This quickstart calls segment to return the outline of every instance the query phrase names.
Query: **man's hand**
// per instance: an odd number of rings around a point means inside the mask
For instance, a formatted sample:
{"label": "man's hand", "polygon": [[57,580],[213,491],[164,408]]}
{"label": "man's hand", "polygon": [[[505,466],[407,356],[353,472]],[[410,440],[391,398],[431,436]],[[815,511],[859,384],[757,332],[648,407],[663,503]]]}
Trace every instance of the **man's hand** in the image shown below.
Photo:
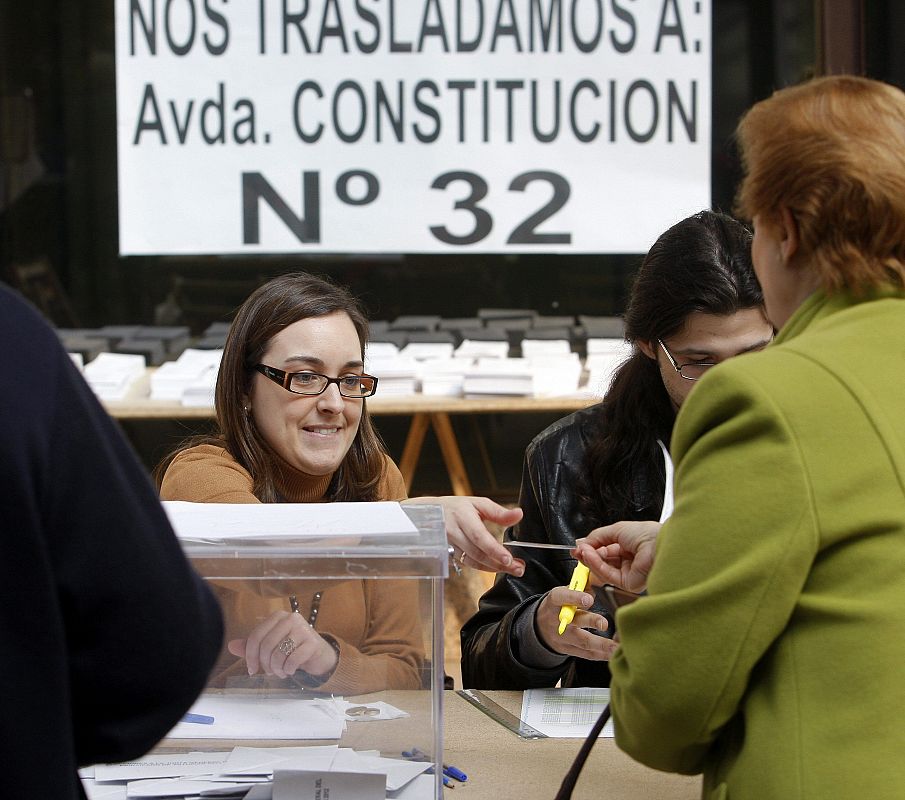
{"label": "man's hand", "polygon": [[[608,626],[607,620],[602,615],[584,610],[593,604],[593,596],[585,592],[576,591],[560,585],[547,593],[537,607],[535,621],[537,631],[542,641],[550,650],[565,655],[596,661],[609,660],[618,644],[607,638],[597,635],[586,629],[605,631]],[[564,605],[576,605],[576,611],[572,622],[566,628],[562,635],[558,634],[560,609]]]}

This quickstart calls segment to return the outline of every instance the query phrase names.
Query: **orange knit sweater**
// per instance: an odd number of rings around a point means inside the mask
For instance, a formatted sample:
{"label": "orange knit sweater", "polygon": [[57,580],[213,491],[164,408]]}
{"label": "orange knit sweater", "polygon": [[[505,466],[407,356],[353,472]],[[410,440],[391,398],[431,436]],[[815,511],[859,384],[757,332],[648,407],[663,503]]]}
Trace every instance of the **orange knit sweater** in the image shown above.
{"label": "orange knit sweater", "polygon": [[[322,592],[315,629],[332,637],[339,645],[339,660],[334,673],[316,690],[346,694],[360,694],[390,688],[419,688],[424,650],[416,582],[399,580],[305,580],[297,582],[282,580],[233,582],[217,585],[226,624],[226,640],[246,637],[249,631],[276,610],[289,610],[288,594],[297,595],[302,615],[307,618],[315,593]],[[252,492],[253,479],[222,447],[206,444],[184,450],[171,461],[161,484],[161,499],[199,502],[242,503],[259,502]],[[290,502],[322,502],[332,476],[309,476],[281,464],[279,491]],[[212,682],[223,685],[248,677],[243,660],[229,654],[225,648]],[[380,492],[382,500],[405,499],[404,481],[396,465],[387,457]]]}

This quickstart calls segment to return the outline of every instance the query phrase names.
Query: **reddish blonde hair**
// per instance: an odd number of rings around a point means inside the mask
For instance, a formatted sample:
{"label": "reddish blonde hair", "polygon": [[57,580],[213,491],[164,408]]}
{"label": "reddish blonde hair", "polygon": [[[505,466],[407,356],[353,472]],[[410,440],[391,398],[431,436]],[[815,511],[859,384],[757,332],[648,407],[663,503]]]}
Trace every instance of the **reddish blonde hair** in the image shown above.
{"label": "reddish blonde hair", "polygon": [[851,76],[831,76],[817,79],[776,92],[769,98],[753,106],[742,118],[736,130],[745,172],[737,199],[738,214],[749,219],[757,215],[773,221],[781,208],[788,208],[798,224],[800,242],[795,261],[815,270],[826,292],[849,290],[857,293],[890,282],[905,286],[905,92],[882,82]]}

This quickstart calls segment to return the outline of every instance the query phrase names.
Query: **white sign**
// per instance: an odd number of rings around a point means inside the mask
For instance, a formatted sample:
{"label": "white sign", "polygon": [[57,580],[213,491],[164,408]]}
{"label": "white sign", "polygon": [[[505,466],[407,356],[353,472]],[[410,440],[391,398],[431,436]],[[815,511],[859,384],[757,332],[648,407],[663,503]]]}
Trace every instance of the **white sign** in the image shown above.
{"label": "white sign", "polygon": [[115,0],[120,250],[123,255],[164,254],[319,252],[642,252],[671,223],[710,204],[711,81],[711,10],[709,0]]}

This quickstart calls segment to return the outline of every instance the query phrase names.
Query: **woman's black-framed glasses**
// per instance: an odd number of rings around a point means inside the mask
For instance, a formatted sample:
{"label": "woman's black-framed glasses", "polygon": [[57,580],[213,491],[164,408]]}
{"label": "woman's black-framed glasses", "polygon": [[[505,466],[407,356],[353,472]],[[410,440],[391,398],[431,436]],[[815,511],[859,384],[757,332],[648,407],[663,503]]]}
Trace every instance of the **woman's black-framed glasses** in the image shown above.
{"label": "woman's black-framed glasses", "polygon": [[363,399],[375,394],[378,382],[378,377],[365,374],[355,374],[334,378],[311,371],[288,372],[262,364],[256,364],[254,369],[286,390],[295,394],[310,396],[316,396],[322,394],[330,384],[336,384],[342,397],[352,399]]}
{"label": "woman's black-framed glasses", "polygon": [[667,348],[663,341],[658,338],[657,341],[673,367],[680,376],[686,380],[695,381],[700,379],[708,369],[716,365],[716,362],[691,362],[683,364],[678,364],[676,360]]}

